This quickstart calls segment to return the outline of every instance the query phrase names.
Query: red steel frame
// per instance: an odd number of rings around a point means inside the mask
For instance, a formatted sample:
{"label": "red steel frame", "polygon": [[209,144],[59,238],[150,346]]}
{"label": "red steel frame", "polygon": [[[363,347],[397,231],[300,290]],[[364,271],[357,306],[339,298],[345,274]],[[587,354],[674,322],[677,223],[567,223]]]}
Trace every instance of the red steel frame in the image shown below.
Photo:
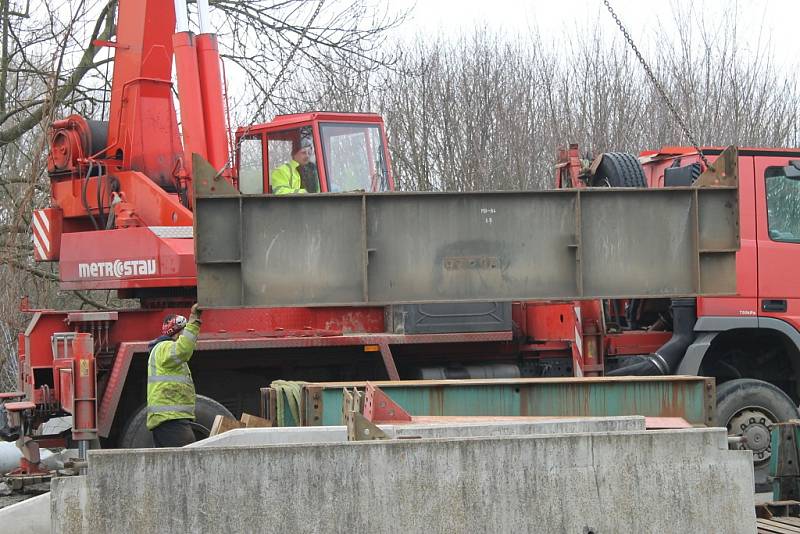
{"label": "red steel frame", "polygon": [[[514,339],[510,331],[463,334],[429,334],[409,335],[387,334],[384,328],[382,308],[300,308],[270,309],[210,310],[204,316],[203,334],[198,342],[197,351],[325,347],[377,347],[383,358],[391,379],[398,379],[389,347],[401,345],[426,345],[464,343],[508,343]],[[20,335],[19,352],[21,381],[25,395],[42,406],[56,406],[72,414],[72,380],[63,383],[57,379],[61,367],[72,372],[73,360],[71,353],[64,358],[53,359],[51,340],[55,333],[78,332],[94,336],[95,350],[110,351],[115,355],[105,386],[98,395],[97,431],[102,438],[109,435],[134,355],[147,353],[148,340],[158,331],[164,313],[187,313],[184,308],[109,312],[67,312],[48,310],[32,310],[33,317],[26,333]],[[52,374],[53,388],[43,387],[35,382],[35,377],[42,371]],[[241,327],[259,324],[259,329]]]}

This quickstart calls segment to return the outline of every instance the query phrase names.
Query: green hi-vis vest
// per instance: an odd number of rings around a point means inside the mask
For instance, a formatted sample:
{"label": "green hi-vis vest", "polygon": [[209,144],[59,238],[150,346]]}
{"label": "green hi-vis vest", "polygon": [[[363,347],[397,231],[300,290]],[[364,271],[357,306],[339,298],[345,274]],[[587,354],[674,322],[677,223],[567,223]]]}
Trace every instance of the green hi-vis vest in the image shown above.
{"label": "green hi-vis vest", "polygon": [[166,340],[159,343],[151,350],[148,361],[147,402],[147,428],[151,430],[166,421],[177,419],[195,419],[195,389],[188,363],[193,353],[200,328],[199,324],[191,321],[183,330],[176,341]]}
{"label": "green hi-vis vest", "polygon": [[272,172],[270,176],[270,184],[273,194],[277,195],[297,193],[308,193],[302,186],[302,180],[298,169],[300,164],[294,160],[291,161],[276,168]]}

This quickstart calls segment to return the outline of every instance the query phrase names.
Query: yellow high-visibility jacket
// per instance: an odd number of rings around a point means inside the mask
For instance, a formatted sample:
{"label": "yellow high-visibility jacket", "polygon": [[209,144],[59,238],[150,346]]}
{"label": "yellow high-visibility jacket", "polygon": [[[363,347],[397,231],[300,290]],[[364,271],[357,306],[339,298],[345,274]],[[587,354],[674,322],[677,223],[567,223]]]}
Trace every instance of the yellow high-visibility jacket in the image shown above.
{"label": "yellow high-visibility jacket", "polygon": [[191,320],[183,330],[176,340],[167,339],[159,342],[151,349],[148,361],[147,384],[147,428],[151,430],[165,421],[176,419],[195,419],[195,389],[188,363],[193,353],[201,325]]}
{"label": "yellow high-visibility jacket", "polygon": [[270,184],[273,194],[279,195],[297,193],[307,193],[306,189],[303,188],[301,178],[299,171],[299,163],[294,160],[290,161],[274,169],[270,175]]}

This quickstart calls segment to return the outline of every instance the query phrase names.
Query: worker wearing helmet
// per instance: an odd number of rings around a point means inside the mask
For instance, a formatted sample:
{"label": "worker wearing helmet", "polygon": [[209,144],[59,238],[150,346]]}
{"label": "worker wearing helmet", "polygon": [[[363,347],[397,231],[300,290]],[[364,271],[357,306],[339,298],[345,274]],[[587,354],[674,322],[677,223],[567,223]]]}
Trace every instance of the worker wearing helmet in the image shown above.
{"label": "worker wearing helmet", "polygon": [[272,193],[276,195],[319,192],[319,187],[316,166],[311,160],[312,148],[310,140],[305,140],[293,143],[292,150],[292,160],[274,169],[270,175],[270,184]]}
{"label": "worker wearing helmet", "polygon": [[194,303],[188,321],[184,316],[171,314],[165,317],[162,326],[162,335],[151,343],[148,361],[147,382],[147,428],[152,432],[154,447],[180,447],[196,441],[190,424],[195,418],[195,390],[188,362],[192,356],[201,324],[201,309]]}

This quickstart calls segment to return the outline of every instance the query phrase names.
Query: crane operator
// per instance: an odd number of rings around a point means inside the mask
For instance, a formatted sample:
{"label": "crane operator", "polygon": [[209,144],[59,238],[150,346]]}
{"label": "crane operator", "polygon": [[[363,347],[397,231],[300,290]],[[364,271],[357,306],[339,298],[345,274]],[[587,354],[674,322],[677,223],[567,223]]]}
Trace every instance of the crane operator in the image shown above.
{"label": "crane operator", "polygon": [[303,139],[293,143],[290,161],[274,169],[270,176],[270,186],[274,195],[305,193],[319,193],[319,182],[316,164],[310,160],[313,153],[313,147],[310,139]]}

